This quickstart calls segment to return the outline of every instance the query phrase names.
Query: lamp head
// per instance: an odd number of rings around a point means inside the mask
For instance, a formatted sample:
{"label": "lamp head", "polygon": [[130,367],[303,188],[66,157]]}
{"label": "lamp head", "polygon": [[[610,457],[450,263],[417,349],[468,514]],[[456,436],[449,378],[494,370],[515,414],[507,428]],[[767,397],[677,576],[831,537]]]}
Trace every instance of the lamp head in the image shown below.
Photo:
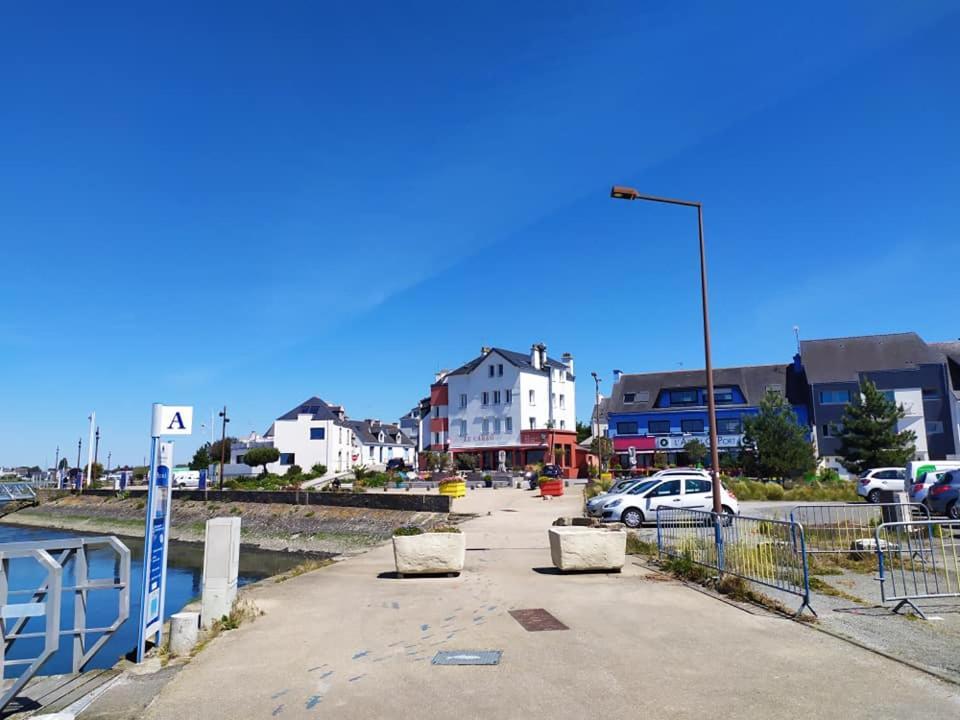
{"label": "lamp head", "polygon": [[618,186],[616,185],[611,188],[610,197],[616,199],[636,200],[639,196],[639,192],[635,189],[627,186]]}

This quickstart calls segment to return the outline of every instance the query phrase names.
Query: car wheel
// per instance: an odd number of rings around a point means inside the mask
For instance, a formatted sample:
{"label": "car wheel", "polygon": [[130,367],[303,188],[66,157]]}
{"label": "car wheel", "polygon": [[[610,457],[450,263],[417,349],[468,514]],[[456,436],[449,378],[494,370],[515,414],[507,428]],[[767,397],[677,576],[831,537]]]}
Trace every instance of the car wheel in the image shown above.
{"label": "car wheel", "polygon": [[178,489],[182,490],[185,489],[186,485],[183,483],[181,483],[177,485]]}
{"label": "car wheel", "polygon": [[727,506],[722,506],[721,517],[722,525],[725,527],[730,527],[733,523],[733,519],[735,516],[735,514],[731,508]]}
{"label": "car wheel", "polygon": [[635,508],[629,508],[622,513],[621,522],[629,528],[636,528],[640,527],[644,519],[642,512]]}
{"label": "car wheel", "polygon": [[949,518],[953,520],[960,520],[960,505],[957,501],[953,501],[948,507],[946,513]]}
{"label": "car wheel", "polygon": [[874,489],[869,492],[867,496],[868,501],[875,504],[880,502],[881,492],[879,489]]}

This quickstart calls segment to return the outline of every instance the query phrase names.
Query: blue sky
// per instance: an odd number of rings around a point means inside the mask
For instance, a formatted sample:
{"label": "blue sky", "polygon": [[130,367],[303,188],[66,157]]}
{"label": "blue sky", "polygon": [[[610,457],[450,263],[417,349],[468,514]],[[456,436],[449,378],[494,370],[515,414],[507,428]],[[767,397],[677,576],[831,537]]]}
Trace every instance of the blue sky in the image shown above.
{"label": "blue sky", "polygon": [[[194,404],[201,419],[226,403],[234,435],[265,430],[272,419],[311,394],[345,404],[351,416],[395,419],[425,394],[435,370],[466,362],[485,344],[524,350],[537,340],[577,358],[579,416],[587,417],[592,400],[591,370],[647,371],[703,366],[694,215],[685,209],[608,200],[611,183],[704,202],[716,365],[789,361],[795,323],[808,338],[912,330],[933,341],[958,337],[956,283],[944,269],[960,266],[956,201],[960,183],[959,14],[954,3],[807,3],[794,7],[755,3],[325,3],[171,3],[152,8],[108,3],[25,3],[6,11],[0,31],[0,131],[4,172],[0,173],[0,378],[0,464],[52,463],[57,444],[73,458],[90,410],[96,409],[103,436],[101,456],[138,464],[146,453],[151,402]],[[200,437],[178,443],[178,461],[191,454]]]}

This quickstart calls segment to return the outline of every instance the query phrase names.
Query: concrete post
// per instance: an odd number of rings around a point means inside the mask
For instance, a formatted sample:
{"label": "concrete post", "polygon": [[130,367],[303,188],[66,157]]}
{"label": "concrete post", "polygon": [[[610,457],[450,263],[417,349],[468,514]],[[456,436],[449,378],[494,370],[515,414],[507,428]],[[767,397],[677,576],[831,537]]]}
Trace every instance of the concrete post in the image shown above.
{"label": "concrete post", "polygon": [[213,622],[229,614],[237,593],[237,582],[239,558],[241,521],[239,517],[209,519],[206,524],[201,619],[204,628],[210,628]]}
{"label": "concrete post", "polygon": [[182,612],[171,615],[170,623],[169,648],[172,656],[183,656],[189,654],[197,643],[199,628],[199,614],[195,612]]}

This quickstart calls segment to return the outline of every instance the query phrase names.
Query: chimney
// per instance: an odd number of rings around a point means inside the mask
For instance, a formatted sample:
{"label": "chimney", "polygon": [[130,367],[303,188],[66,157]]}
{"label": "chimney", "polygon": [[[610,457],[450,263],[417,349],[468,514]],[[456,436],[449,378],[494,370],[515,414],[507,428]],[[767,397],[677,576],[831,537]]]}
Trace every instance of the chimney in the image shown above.
{"label": "chimney", "polygon": [[541,343],[537,345],[540,355],[540,368],[547,368],[547,348],[545,344]]}
{"label": "chimney", "polygon": [[569,352],[562,354],[562,360],[567,367],[570,375],[574,375],[574,367],[573,356]]}
{"label": "chimney", "polygon": [[481,347],[480,351],[481,355],[485,355],[490,352],[492,348],[487,346],[481,346]]}
{"label": "chimney", "polygon": [[623,375],[623,371],[619,369],[614,369],[613,371],[614,379],[614,383],[619,383]]}
{"label": "chimney", "polygon": [[532,367],[536,370],[540,370],[541,366],[539,348],[537,344],[531,345],[531,356],[530,360]]}
{"label": "chimney", "polygon": [[450,371],[449,369],[443,369],[435,373],[435,384],[441,382],[446,376]]}

